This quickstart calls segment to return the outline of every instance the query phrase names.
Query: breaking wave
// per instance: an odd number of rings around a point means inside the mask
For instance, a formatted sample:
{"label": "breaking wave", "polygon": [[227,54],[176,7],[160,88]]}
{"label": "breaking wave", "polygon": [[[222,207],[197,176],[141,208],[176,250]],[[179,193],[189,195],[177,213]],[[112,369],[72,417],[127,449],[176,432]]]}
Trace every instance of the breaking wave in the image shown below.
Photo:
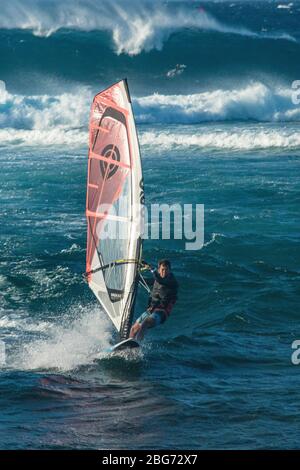
{"label": "breaking wave", "polygon": [[[300,107],[292,104],[292,90],[281,88],[272,89],[261,83],[257,82],[240,89],[224,90],[220,89],[214,91],[188,95],[167,95],[157,94],[133,99],[134,110],[138,124],[197,124],[213,122],[238,122],[243,121],[281,123],[300,121]],[[89,110],[93,94],[89,87],[81,87],[71,92],[53,96],[47,95],[27,96],[8,93],[3,82],[0,88],[0,137],[2,146],[14,144],[39,145],[51,145],[86,146],[88,141],[88,122]],[[268,130],[244,130],[242,138],[239,130],[235,132],[232,128],[228,131],[208,131],[201,133],[194,129],[186,133],[166,131],[157,132],[146,130],[141,126],[140,131],[142,145],[155,145],[157,141],[163,147],[187,145],[202,147],[208,146],[230,148],[299,147],[299,134],[283,128]]]}
{"label": "breaking wave", "polygon": [[113,2],[105,1],[78,0],[75,4],[73,0],[58,1],[26,0],[26,6],[19,0],[13,0],[3,4],[0,20],[0,28],[10,29],[14,28],[18,29],[31,30],[35,35],[47,37],[62,28],[72,30],[91,31],[95,30],[108,31],[113,39],[114,49],[117,54],[125,53],[132,56],[144,51],[149,51],[153,49],[162,49],[164,43],[172,33],[186,28],[247,36],[257,38],[282,39],[295,41],[294,37],[286,33],[255,32],[245,27],[226,24],[218,20],[210,13],[201,8],[195,9],[194,3],[181,4],[174,2],[163,3],[157,0],[152,2],[139,0],[128,2],[117,0]]}
{"label": "breaking wave", "polygon": [[204,149],[245,150],[282,149],[288,149],[293,150],[300,149],[300,134],[295,132],[295,129],[258,129],[255,125],[252,129],[238,128],[231,128],[227,130],[221,129],[217,129],[209,130],[207,127],[204,129],[198,126],[188,132],[178,132],[173,131],[165,132],[153,132],[151,131],[142,133],[141,138],[141,144],[155,150],[164,151],[187,148]]}
{"label": "breaking wave", "polygon": [[300,106],[293,105],[292,98],[292,90],[285,88],[277,88],[273,89],[259,82],[254,82],[243,88],[239,89],[224,90],[220,89],[213,91],[189,95],[166,95],[156,94],[135,100],[135,109],[139,122],[152,123],[158,122],[171,123],[194,123],[216,121],[247,121],[247,120],[263,122],[296,121],[300,119]]}

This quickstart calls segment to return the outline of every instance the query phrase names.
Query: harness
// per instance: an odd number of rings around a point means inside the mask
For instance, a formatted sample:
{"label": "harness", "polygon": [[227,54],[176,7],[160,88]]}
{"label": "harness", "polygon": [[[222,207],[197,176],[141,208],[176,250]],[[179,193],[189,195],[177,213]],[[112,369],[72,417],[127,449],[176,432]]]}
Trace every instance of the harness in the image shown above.
{"label": "harness", "polygon": [[151,313],[152,313],[158,310],[161,311],[163,311],[166,317],[166,319],[169,317],[173,307],[176,301],[174,300],[173,300],[169,302],[167,306],[159,305],[152,307],[151,308]]}

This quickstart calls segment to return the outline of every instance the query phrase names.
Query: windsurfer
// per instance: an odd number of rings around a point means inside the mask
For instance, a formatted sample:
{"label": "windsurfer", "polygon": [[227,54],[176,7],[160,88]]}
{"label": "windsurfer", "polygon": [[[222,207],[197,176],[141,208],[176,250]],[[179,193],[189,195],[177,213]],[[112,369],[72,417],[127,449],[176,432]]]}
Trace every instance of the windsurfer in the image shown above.
{"label": "windsurfer", "polygon": [[150,269],[153,274],[153,279],[147,284],[153,284],[152,292],[149,298],[148,307],[146,311],[137,319],[130,332],[130,338],[134,338],[138,340],[142,340],[147,329],[157,326],[165,322],[169,316],[174,305],[177,299],[178,284],[173,273],[171,271],[171,264],[169,260],[163,259],[158,262],[158,269],[153,269],[150,265],[145,263],[143,267]]}

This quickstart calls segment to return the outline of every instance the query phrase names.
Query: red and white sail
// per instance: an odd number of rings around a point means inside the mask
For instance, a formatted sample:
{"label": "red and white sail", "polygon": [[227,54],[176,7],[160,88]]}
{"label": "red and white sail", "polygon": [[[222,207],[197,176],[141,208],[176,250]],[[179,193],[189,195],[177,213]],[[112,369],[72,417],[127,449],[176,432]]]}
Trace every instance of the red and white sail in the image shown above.
{"label": "red and white sail", "polygon": [[90,121],[86,211],[87,221],[87,238],[86,271],[90,287],[123,338],[127,338],[132,318],[134,301],[137,288],[137,278],[141,254],[142,217],[143,191],[142,169],[138,141],[127,83],[124,79],[96,95],[92,103]]}

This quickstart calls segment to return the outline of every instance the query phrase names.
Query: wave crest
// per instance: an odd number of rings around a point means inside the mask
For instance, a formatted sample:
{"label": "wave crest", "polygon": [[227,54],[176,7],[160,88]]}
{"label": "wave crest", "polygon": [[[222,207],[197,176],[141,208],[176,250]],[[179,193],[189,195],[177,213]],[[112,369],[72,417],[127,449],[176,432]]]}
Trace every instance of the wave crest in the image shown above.
{"label": "wave crest", "polygon": [[271,34],[254,32],[242,26],[233,26],[225,24],[214,18],[213,15],[201,8],[196,10],[194,4],[179,5],[175,2],[163,3],[157,0],[150,1],[133,0],[129,3],[121,0],[115,0],[114,2],[102,1],[79,0],[75,3],[71,0],[58,1],[26,0],[26,9],[20,0],[12,0],[2,5],[2,13],[0,19],[0,28],[10,29],[14,28],[32,30],[35,35],[42,36],[49,36],[61,28],[86,31],[98,30],[111,32],[117,54],[125,53],[133,56],[138,54],[142,51],[148,51],[152,49],[161,49],[164,43],[172,33],[185,28],[195,28],[201,30],[235,34],[259,38],[282,39],[296,41],[293,37],[285,33]]}

